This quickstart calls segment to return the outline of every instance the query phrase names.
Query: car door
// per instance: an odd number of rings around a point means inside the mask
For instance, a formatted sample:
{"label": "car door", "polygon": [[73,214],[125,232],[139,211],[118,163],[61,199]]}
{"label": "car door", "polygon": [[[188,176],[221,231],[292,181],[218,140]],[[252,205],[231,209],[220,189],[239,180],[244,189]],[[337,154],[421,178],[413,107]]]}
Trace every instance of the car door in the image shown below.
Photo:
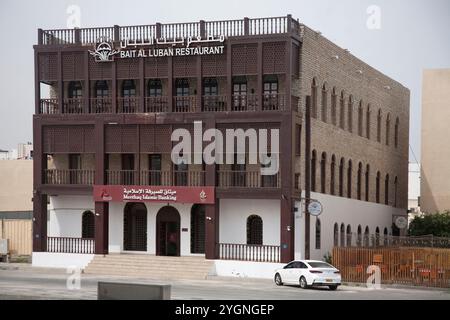
{"label": "car door", "polygon": [[282,280],[283,282],[288,283],[292,281],[290,280],[292,276],[291,271],[292,273],[292,269],[294,262],[292,262],[288,264],[281,270],[281,274]]}

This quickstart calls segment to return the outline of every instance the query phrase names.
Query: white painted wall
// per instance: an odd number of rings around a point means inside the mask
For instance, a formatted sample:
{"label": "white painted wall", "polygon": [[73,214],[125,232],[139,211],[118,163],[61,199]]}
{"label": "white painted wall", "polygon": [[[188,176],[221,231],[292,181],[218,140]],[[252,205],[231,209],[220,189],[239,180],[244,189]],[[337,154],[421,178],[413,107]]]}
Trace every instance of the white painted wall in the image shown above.
{"label": "white painted wall", "polygon": [[82,213],[87,210],[94,212],[94,202],[92,196],[87,196],[59,195],[57,196],[50,196],[50,203],[48,207],[48,236],[63,237],[81,237],[82,228],[81,223]]}
{"label": "white painted wall", "polygon": [[245,244],[247,235],[246,230],[247,218],[251,215],[259,215],[263,221],[263,245],[280,245],[280,200],[250,199],[221,199],[219,207],[220,211],[219,220],[219,241],[222,243],[230,243]]}
{"label": "white painted wall", "polygon": [[[109,251],[112,253],[119,253],[123,251],[123,226],[124,208],[126,203],[110,203],[109,212]],[[192,204],[175,203],[177,204],[170,204],[177,209],[180,215],[180,255],[191,255],[190,250],[190,234],[191,230],[190,221],[190,215]],[[158,211],[166,204],[158,203],[144,203],[147,209],[147,251],[144,253],[151,254],[156,254],[156,218]],[[187,232],[182,231],[183,228],[188,228]]]}
{"label": "white painted wall", "polygon": [[[357,233],[358,224],[362,226],[362,234],[368,225],[370,234],[375,234],[375,230],[378,225],[381,233],[383,233],[384,228],[387,227],[388,231],[391,232],[392,218],[393,215],[398,215],[405,214],[405,210],[384,205],[368,202],[316,193],[311,193],[311,198],[319,200],[322,204],[323,208],[323,212],[319,217],[321,221],[321,245],[320,249],[315,249],[315,229],[316,217],[311,216],[310,223],[310,258],[322,260],[325,254],[332,251],[334,240],[334,224],[338,223],[340,229],[341,223],[344,223],[346,228],[349,223],[353,233]],[[303,258],[304,250],[304,214],[297,214],[295,221],[296,225],[295,232],[295,258],[299,259]]]}
{"label": "white painted wall", "polygon": [[94,257],[94,254],[81,254],[59,253],[37,252],[32,252],[32,266],[37,267],[65,268],[71,267],[84,269]]}
{"label": "white painted wall", "polygon": [[213,274],[218,276],[222,276],[242,278],[256,278],[273,279],[276,269],[282,268],[286,264],[276,263],[270,263],[252,262],[244,261],[222,260],[214,260],[214,269]]}

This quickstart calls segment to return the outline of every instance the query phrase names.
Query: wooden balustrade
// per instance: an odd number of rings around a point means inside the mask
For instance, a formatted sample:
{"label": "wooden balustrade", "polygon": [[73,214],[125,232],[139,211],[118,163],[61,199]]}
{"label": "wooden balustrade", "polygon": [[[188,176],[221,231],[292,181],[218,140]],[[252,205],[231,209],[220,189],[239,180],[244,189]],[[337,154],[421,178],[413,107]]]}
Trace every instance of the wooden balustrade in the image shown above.
{"label": "wooden balustrade", "polygon": [[169,112],[168,111],[168,97],[166,96],[154,96],[150,97],[146,97],[145,100],[144,112],[149,113]]}
{"label": "wooden balustrade", "polygon": [[181,112],[185,113],[192,112],[197,112],[197,96],[193,95],[195,96],[174,96],[173,99],[173,112]]}
{"label": "wooden balustrade", "polygon": [[257,262],[271,262],[276,263],[280,262],[280,246],[270,245],[253,245],[245,244],[223,243],[218,243],[219,259],[228,260],[252,261]]}
{"label": "wooden balustrade", "polygon": [[284,111],[286,110],[285,99],[285,95],[283,94],[263,94],[263,98],[262,109],[264,111]]}
{"label": "wooden balustrade", "polygon": [[70,184],[85,185],[90,185],[94,184],[95,170],[83,169],[44,169],[44,184],[55,185],[66,185]]}
{"label": "wooden balustrade", "polygon": [[83,98],[67,98],[63,99],[63,104],[62,113],[71,114],[81,114],[87,112],[84,108],[84,102]]}
{"label": "wooden balustrade", "polygon": [[120,41],[126,39],[140,41],[155,38],[177,39],[200,36],[220,36],[231,37],[251,35],[282,34],[287,33],[300,34],[300,24],[289,15],[288,16],[278,17],[257,18],[251,19],[246,18],[238,20],[229,20],[197,22],[146,25],[134,26],[107,27],[73,29],[41,30],[38,34],[38,43],[42,45],[93,44],[103,41]]}
{"label": "wooden balustrade", "polygon": [[233,94],[232,99],[233,99],[232,106],[232,111],[256,111],[258,107],[258,96],[255,94]]}
{"label": "wooden balustrade", "polygon": [[47,252],[64,253],[92,254],[96,253],[95,252],[95,238],[86,238],[64,237],[47,237]]}
{"label": "wooden balustrade", "polygon": [[108,97],[104,97],[100,98],[91,98],[90,101],[90,113],[98,114],[109,113],[113,113],[112,106],[112,99]]}
{"label": "wooden balustrade", "polygon": [[134,96],[132,97],[123,97],[117,98],[118,104],[118,113],[126,113],[128,114],[133,113],[137,113],[138,111],[139,101],[139,97]]}
{"label": "wooden balustrade", "polygon": [[246,171],[224,170],[219,170],[218,173],[218,177],[217,186],[227,188],[232,187],[255,188],[280,188],[280,183],[279,174],[271,175],[261,175],[260,170],[256,171]]}
{"label": "wooden balustrade", "polygon": [[227,102],[226,95],[205,95],[203,96],[202,111],[211,112],[220,112],[227,111],[227,107],[226,100]]}
{"label": "wooden balustrade", "polygon": [[56,114],[60,113],[58,105],[58,99],[41,99],[40,102],[40,114]]}

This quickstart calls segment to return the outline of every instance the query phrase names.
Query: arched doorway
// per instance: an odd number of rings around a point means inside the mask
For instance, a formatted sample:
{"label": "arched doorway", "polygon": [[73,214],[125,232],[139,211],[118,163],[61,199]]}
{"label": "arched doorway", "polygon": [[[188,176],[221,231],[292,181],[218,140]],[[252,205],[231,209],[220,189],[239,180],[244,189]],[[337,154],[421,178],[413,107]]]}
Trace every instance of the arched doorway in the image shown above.
{"label": "arched doorway", "polygon": [[157,230],[156,231],[156,245],[157,255],[168,256],[180,256],[180,216],[178,211],[174,207],[170,206],[165,206],[158,211],[156,219]]}
{"label": "arched doorway", "polygon": [[194,204],[191,209],[191,253],[205,253],[205,209],[204,205]]}
{"label": "arched doorway", "polygon": [[131,202],[126,204],[124,211],[124,250],[133,251],[147,251],[147,211],[146,206],[142,203],[133,203]]}

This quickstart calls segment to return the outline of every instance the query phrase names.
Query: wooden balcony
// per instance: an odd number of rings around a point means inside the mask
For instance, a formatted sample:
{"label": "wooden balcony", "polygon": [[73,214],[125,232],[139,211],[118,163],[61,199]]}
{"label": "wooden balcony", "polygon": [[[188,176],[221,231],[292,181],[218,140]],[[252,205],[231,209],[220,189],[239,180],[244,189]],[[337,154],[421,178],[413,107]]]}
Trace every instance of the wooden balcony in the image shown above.
{"label": "wooden balcony", "polygon": [[95,170],[83,169],[44,169],[44,184],[55,185],[93,185],[94,183]]}
{"label": "wooden balcony", "polygon": [[141,185],[164,186],[205,186],[205,171],[153,171],[149,170],[138,173],[136,170],[106,170],[106,183],[112,185]]}
{"label": "wooden balcony", "polygon": [[176,39],[201,36],[201,37],[212,36],[238,37],[242,36],[263,35],[288,34],[301,37],[301,28],[299,22],[290,15],[285,16],[260,18],[248,18],[233,20],[188,22],[186,23],[176,23],[164,24],[158,23],[151,25],[103,27],[93,28],[38,30],[38,45],[93,45],[98,42],[99,38],[111,39],[111,41],[118,42],[126,39],[140,41],[152,38],[159,38]]}
{"label": "wooden balcony", "polygon": [[46,99],[40,99],[40,114],[49,114],[53,115],[62,113],[67,114],[108,114],[115,113],[124,114],[172,112],[177,113],[212,112],[224,112],[228,111],[239,112],[272,111],[290,111],[286,104],[285,94],[263,94],[262,99],[261,110],[259,106],[261,99],[255,94],[232,95],[231,110],[228,110],[229,107],[226,95],[204,95],[199,102],[197,95],[187,96],[173,96],[173,109],[169,110],[169,96],[156,96],[144,98],[144,106],[140,106],[140,97],[138,96],[117,98],[117,109],[113,110],[113,102],[111,97],[90,98],[88,102],[88,106],[85,105],[86,101],[82,98],[73,98],[63,99],[63,108],[59,107],[58,98]]}
{"label": "wooden balcony", "polygon": [[218,171],[218,177],[217,186],[224,188],[280,188],[280,179],[279,174],[273,175],[261,175],[260,170],[254,171],[242,171],[226,170]]}

